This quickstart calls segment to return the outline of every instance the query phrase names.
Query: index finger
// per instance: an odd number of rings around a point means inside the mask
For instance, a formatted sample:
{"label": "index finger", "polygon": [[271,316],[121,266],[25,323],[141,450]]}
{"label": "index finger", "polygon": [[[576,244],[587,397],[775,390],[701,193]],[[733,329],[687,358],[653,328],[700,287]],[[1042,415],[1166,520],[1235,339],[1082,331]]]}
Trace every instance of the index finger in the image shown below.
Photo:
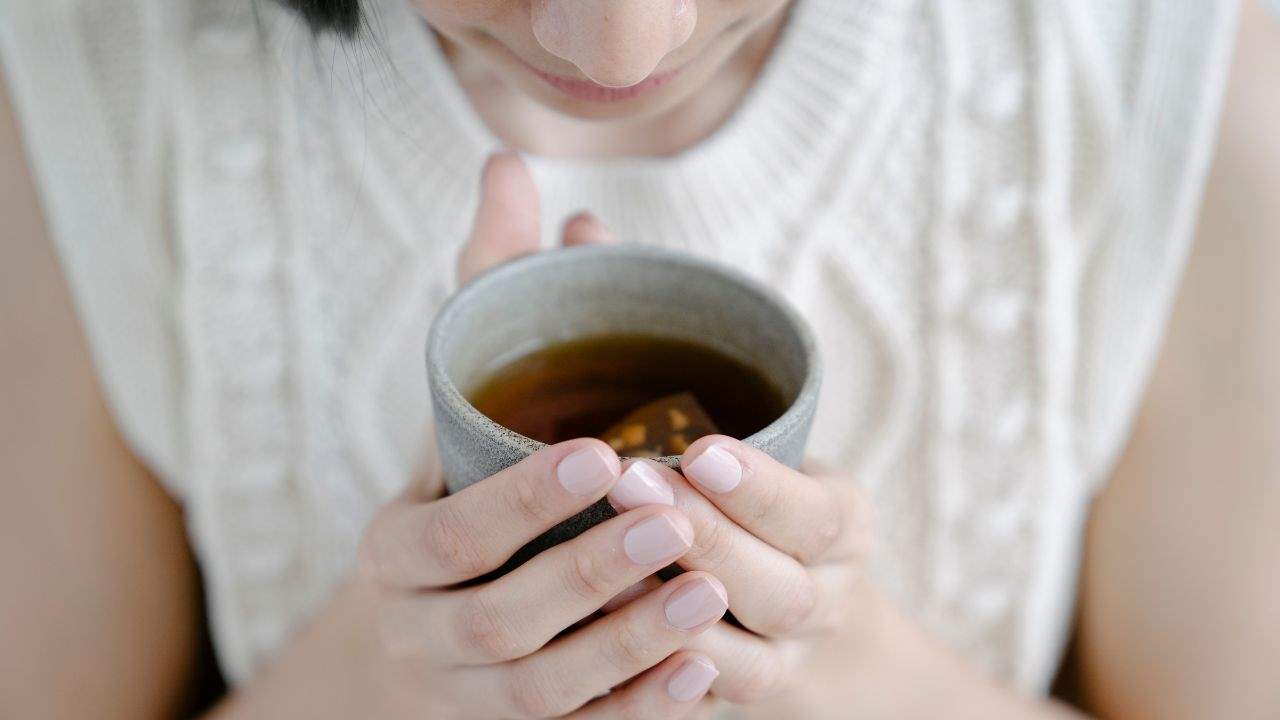
{"label": "index finger", "polygon": [[696,440],[681,457],[681,471],[700,492],[740,526],[779,550],[807,564],[839,554],[850,520],[842,494],[836,492],[830,483],[818,480],[778,462],[764,452],[735,439],[721,435],[711,435]]}
{"label": "index finger", "polygon": [[367,530],[360,551],[360,566],[386,584],[420,589],[447,586],[475,578],[501,566],[525,544],[603,497],[619,477],[619,459],[610,447],[599,440],[577,439],[544,448],[513,466],[451,496],[429,503],[393,502],[378,513]]}

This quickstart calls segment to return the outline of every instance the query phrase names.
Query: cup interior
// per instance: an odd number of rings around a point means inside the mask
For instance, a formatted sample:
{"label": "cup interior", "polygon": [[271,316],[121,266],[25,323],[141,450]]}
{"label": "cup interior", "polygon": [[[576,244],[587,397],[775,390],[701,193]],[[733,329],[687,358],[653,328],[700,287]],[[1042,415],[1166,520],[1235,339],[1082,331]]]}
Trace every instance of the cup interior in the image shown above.
{"label": "cup interior", "polygon": [[[757,370],[783,394],[788,408],[763,429],[742,440],[795,468],[800,462],[816,402],[821,374],[808,326],[773,292],[731,269],[684,254],[641,246],[599,246],[564,249],[525,257],[492,270],[460,289],[438,313],[427,342],[427,363],[442,470],[449,490],[456,493],[516,463],[544,445],[493,422],[470,403],[466,396],[506,362],[551,343],[611,335],[649,335],[699,344],[722,352]],[[497,574],[516,566],[543,549],[573,537],[616,513],[603,499],[562,522],[518,551]],[[655,460],[677,469],[679,457],[667,456]]]}
{"label": "cup interior", "polygon": [[429,363],[461,401],[503,364],[541,347],[571,340],[617,334],[647,335],[681,340],[712,347],[758,370],[779,390],[790,407],[810,382],[816,382],[812,341],[804,323],[768,289],[731,270],[687,255],[641,246],[576,247],[533,255],[502,266],[472,281],[449,302],[437,318],[429,344]]}

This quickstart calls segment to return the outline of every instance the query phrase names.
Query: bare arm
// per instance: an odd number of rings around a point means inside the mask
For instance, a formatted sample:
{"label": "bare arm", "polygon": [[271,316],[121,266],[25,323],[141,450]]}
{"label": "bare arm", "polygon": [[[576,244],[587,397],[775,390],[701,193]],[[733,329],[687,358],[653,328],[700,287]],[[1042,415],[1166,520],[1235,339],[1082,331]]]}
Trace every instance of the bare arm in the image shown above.
{"label": "bare arm", "polygon": [[175,716],[182,708],[200,656],[202,620],[195,566],[188,549],[180,509],[124,446],[106,409],[59,269],[48,242],[0,74],[0,249],[0,638],[0,717],[105,717],[136,718]]}
{"label": "bare arm", "polygon": [[1083,576],[1079,647],[1081,683],[1093,710],[1104,717],[1255,718],[1280,716],[1280,569],[1275,552],[1280,546],[1280,282],[1280,210],[1274,195],[1280,184],[1280,146],[1273,133],[1280,121],[1274,69],[1280,61],[1280,25],[1252,5],[1245,12],[1215,169],[1211,177],[1200,232],[1163,353],[1132,441],[1108,488],[1095,502],[1088,534]]}

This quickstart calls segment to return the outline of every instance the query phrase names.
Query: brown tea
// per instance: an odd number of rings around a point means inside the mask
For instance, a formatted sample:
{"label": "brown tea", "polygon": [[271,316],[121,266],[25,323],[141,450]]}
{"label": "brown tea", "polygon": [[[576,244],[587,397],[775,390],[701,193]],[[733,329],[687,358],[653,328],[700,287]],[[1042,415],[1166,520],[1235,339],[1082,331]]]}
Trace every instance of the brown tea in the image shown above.
{"label": "brown tea", "polygon": [[[665,409],[679,424],[694,414],[685,403],[695,401],[719,432],[742,439],[764,428],[783,413],[787,405],[781,393],[757,370],[717,350],[686,341],[644,336],[618,335],[572,341],[541,348],[498,367],[468,397],[474,406],[497,423],[546,444],[578,437],[601,437],[634,412],[658,400],[669,399],[680,404]],[[690,429],[701,427],[702,423],[691,423]],[[691,443],[696,437],[681,438]]]}

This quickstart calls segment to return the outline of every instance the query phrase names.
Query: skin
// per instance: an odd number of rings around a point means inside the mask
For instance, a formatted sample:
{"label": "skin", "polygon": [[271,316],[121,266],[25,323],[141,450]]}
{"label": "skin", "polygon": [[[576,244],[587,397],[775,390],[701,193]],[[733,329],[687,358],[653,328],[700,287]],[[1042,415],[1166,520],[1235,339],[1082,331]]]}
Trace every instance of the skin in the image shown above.
{"label": "skin", "polygon": [[[511,146],[547,155],[598,156],[674,154],[711,134],[746,94],[764,62],[785,19],[787,0],[687,0],[687,9],[676,19],[678,0],[617,0],[606,3],[583,0],[449,0],[416,0],[417,8],[442,40],[460,82],[487,125]],[[682,68],[679,76],[664,86],[635,99],[605,104],[571,98],[542,80],[530,67],[565,77],[612,87],[632,85],[651,75]]]}
{"label": "skin", "polygon": [[[730,701],[751,717],[1049,717],[1071,713],[1063,706],[1020,697],[984,679],[889,603],[861,570],[874,546],[874,511],[839,468],[793,472],[727,438],[703,438],[683,458],[690,478],[654,467],[674,501],[637,507],[498,581],[464,586],[543,528],[615,489],[624,467],[594,440],[560,444],[461,494],[440,499],[438,477],[428,473],[380,511],[361,541],[360,563],[329,603],[265,670],[213,711],[224,717],[699,717]],[[1258,189],[1280,183],[1280,156],[1263,139],[1280,115],[1276,106],[1250,106],[1241,118],[1271,117],[1255,126],[1227,120],[1227,138],[1212,183],[1199,244],[1132,441],[1114,477],[1092,508],[1083,563],[1076,651],[1069,661],[1083,709],[1107,717],[1270,717],[1280,712],[1272,668],[1280,666],[1280,585],[1270,551],[1280,545],[1277,438],[1280,434],[1280,301],[1267,269],[1280,267],[1280,248],[1268,240],[1280,214]],[[0,570],[9,581],[0,584],[0,716],[161,717],[177,713],[199,669],[203,630],[192,556],[186,549],[181,513],[119,440],[107,413],[43,226],[20,153],[0,154],[0,188],[12,237],[0,244],[0,293],[11,312],[0,315],[0,400],[15,411],[0,415]],[[537,192],[519,160],[504,154],[487,165],[474,232],[459,261],[460,279],[537,247]],[[674,551],[688,573],[661,586],[646,580],[654,564],[631,563],[618,552],[627,528],[659,515],[688,533],[688,546]],[[716,621],[677,631],[664,624],[663,602],[696,581],[721,587],[743,628]],[[1275,64],[1280,41],[1263,21],[1248,19],[1228,108],[1268,94],[1248,91]],[[588,493],[570,494],[555,481],[559,461],[585,447],[598,452],[606,477]],[[672,673],[695,659],[720,671],[707,696],[676,703],[665,691]],[[702,486],[694,470],[713,445],[743,467],[741,483],[723,493]],[[609,242],[610,233],[589,215],[566,223],[562,243]],[[481,22],[498,2],[437,3]],[[0,149],[19,147],[8,112],[0,112]],[[699,18],[755,4],[702,2]],[[584,615],[591,621],[547,644]],[[594,701],[596,693],[621,682],[624,689]],[[633,142],[646,145],[640,122]],[[662,3],[635,3],[637,13]]]}
{"label": "skin", "polygon": [[204,623],[195,564],[186,542],[181,509],[131,454],[113,426],[40,216],[36,195],[17,149],[18,136],[0,74],[0,213],[5,219],[0,248],[0,450],[0,569],[5,575],[0,594],[0,717],[160,717],[178,714],[193,689],[202,657]]}

